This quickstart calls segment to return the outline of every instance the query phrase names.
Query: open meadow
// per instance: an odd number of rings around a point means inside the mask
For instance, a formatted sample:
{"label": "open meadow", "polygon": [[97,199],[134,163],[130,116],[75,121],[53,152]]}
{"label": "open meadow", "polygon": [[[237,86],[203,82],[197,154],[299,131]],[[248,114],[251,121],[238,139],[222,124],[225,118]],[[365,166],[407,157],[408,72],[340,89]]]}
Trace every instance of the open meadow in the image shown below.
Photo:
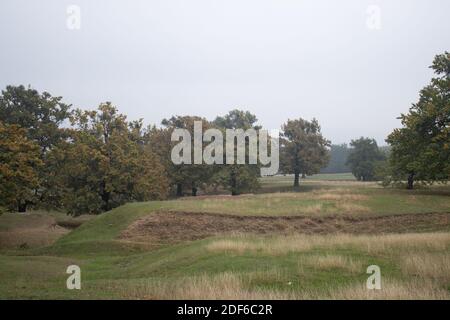
{"label": "open meadow", "polygon": [[[202,195],[174,200],[130,203],[99,215],[73,218],[62,213],[39,211],[24,214],[4,213],[0,216],[0,299],[7,299],[250,299],[450,299],[450,188],[444,184],[408,190],[382,187],[374,182],[357,182],[348,174],[327,175],[303,178],[297,191],[291,190],[292,176],[262,177],[260,192],[238,196],[218,195]],[[67,290],[66,285],[66,267],[73,264],[81,267],[81,290]],[[366,290],[367,268],[370,264],[381,267],[382,290]]]}

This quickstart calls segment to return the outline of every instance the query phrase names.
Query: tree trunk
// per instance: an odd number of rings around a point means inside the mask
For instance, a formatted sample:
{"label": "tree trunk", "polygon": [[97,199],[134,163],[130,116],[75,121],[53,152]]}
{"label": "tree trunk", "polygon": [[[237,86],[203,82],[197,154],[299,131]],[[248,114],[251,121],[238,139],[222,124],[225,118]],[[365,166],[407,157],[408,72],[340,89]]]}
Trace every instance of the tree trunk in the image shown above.
{"label": "tree trunk", "polygon": [[183,196],[182,189],[182,185],[183,184],[179,183],[178,182],[177,187],[176,195],[180,197]]}
{"label": "tree trunk", "polygon": [[294,172],[294,187],[299,187],[299,172]]}
{"label": "tree trunk", "polygon": [[109,211],[110,209],[109,198],[110,200],[110,193],[108,192],[104,192],[101,197],[104,203],[103,206],[103,210],[105,211]]}
{"label": "tree trunk", "polygon": [[414,173],[410,173],[408,176],[407,183],[407,189],[412,190],[414,185]]}
{"label": "tree trunk", "polygon": [[231,192],[232,196],[238,195],[239,193],[239,191],[237,189],[237,180],[236,175],[232,170],[231,175]]}
{"label": "tree trunk", "polygon": [[192,188],[192,196],[196,196],[197,194],[197,189],[194,185]]}
{"label": "tree trunk", "polygon": [[109,203],[110,197],[110,192],[107,192],[106,189],[106,182],[104,181],[102,181],[100,185],[100,195],[103,203],[102,204],[102,210],[105,211],[109,211],[110,209]]}
{"label": "tree trunk", "polygon": [[25,202],[19,202],[18,207],[18,212],[22,213],[26,212],[27,203]]}

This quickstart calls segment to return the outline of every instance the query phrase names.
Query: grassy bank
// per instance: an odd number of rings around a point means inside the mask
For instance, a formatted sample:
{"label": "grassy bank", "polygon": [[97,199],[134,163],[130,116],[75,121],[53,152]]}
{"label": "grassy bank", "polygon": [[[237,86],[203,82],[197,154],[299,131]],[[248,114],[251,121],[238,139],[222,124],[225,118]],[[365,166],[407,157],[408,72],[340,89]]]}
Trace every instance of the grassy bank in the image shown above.
{"label": "grassy bank", "polygon": [[[83,217],[82,221],[54,213],[37,212],[33,214],[21,215],[8,213],[0,216],[0,239],[15,239],[0,242],[0,298],[39,298],[90,299],[94,298],[147,299],[183,298],[187,299],[220,298],[244,299],[263,298],[273,299],[358,298],[385,298],[450,299],[450,235],[447,215],[437,216],[444,228],[437,230],[424,227],[427,215],[414,227],[405,231],[400,223],[397,232],[391,228],[388,234],[373,230],[368,234],[329,233],[307,234],[289,232],[264,234],[265,230],[244,225],[239,233],[212,234],[195,240],[182,240],[175,242],[163,237],[156,241],[150,229],[148,238],[123,237],[124,232],[134,225],[159,231],[170,226],[168,220],[161,220],[165,211],[183,216],[183,212],[207,212],[218,215],[216,220],[207,220],[203,226],[200,220],[191,222],[207,231],[227,217],[264,217],[285,216],[311,218],[311,223],[321,224],[322,219],[328,217],[346,217],[348,223],[362,219],[450,211],[449,189],[445,187],[434,187],[409,191],[398,189],[383,189],[376,184],[345,181],[304,180],[298,192],[284,192],[283,186],[275,193],[265,193],[235,197],[221,196],[191,198],[159,202],[131,203],[95,217]],[[365,288],[367,266],[374,264],[380,266],[382,277],[382,291],[370,291]],[[66,290],[66,267],[71,264],[80,265],[82,272],[82,290]],[[270,189],[280,183],[274,178],[271,185],[268,180],[262,182]],[[31,234],[34,241],[28,240],[26,247],[20,244]]]}
{"label": "grassy bank", "polygon": [[[112,252],[108,254],[78,258],[51,256],[1,256],[0,271],[2,277],[1,298],[183,298],[187,299],[208,298],[434,298],[449,298],[450,280],[450,235],[446,233],[416,234],[373,236],[275,236],[267,237],[245,236],[218,237],[145,251],[123,255]],[[366,267],[373,264],[381,267],[384,289],[379,292],[369,292],[363,289],[367,278]],[[72,291],[65,289],[65,269],[70,264],[78,264],[82,271],[82,290]]]}

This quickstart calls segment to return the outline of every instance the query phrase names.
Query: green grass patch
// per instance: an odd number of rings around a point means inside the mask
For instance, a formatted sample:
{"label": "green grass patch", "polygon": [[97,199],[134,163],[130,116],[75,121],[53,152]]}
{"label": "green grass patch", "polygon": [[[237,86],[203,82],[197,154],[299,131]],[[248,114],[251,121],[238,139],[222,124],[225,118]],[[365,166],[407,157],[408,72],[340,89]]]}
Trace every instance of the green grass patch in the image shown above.
{"label": "green grass patch", "polygon": [[[380,216],[394,214],[440,212],[450,212],[450,189],[446,186],[431,187],[410,191],[392,188],[385,189],[374,183],[365,183],[347,180],[324,181],[318,178],[302,180],[300,191],[284,193],[289,177],[272,177],[262,179],[263,188],[275,188],[280,192],[238,196],[190,197],[183,199],[158,202],[131,203],[94,217],[82,218],[84,222],[49,246],[22,249],[3,249],[0,255],[0,299],[13,299],[176,298],[340,298],[368,297],[363,289],[367,278],[366,267],[372,264],[380,266],[383,278],[390,290],[379,297],[438,298],[449,298],[450,278],[450,243],[449,232],[432,232],[417,234],[357,236],[346,235],[260,236],[251,235],[210,237],[202,240],[163,245],[120,240],[119,236],[131,223],[156,211],[183,211],[243,215],[291,215],[322,216],[331,215]],[[50,223],[77,224],[73,218],[57,213],[36,212],[32,214],[22,215],[6,213],[0,216],[0,233],[20,235],[22,229],[45,228]],[[66,290],[66,267],[71,264],[80,265],[82,272],[82,290]],[[418,231],[429,231],[418,225]]]}

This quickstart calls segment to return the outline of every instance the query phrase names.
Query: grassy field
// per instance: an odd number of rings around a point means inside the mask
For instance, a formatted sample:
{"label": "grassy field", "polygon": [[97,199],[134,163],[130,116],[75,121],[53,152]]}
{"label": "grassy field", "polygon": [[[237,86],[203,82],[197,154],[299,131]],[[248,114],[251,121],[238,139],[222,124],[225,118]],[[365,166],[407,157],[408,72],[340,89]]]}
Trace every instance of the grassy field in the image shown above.
{"label": "grassy field", "polygon": [[[120,299],[252,299],[256,298],[279,299],[450,299],[450,187],[434,186],[411,191],[390,188],[386,190],[375,183],[356,182],[344,175],[334,177],[326,176],[303,179],[300,188],[294,192],[289,187],[293,177],[269,177],[261,180],[261,194],[235,196],[206,196],[161,202],[131,203],[95,217],[70,218],[58,213],[37,212],[25,215],[6,213],[0,216],[0,299],[46,299],[56,298],[71,299],[115,298]],[[82,290],[66,290],[66,267],[74,263],[81,267]],[[366,290],[366,268],[373,264],[381,266],[382,290]]]}

